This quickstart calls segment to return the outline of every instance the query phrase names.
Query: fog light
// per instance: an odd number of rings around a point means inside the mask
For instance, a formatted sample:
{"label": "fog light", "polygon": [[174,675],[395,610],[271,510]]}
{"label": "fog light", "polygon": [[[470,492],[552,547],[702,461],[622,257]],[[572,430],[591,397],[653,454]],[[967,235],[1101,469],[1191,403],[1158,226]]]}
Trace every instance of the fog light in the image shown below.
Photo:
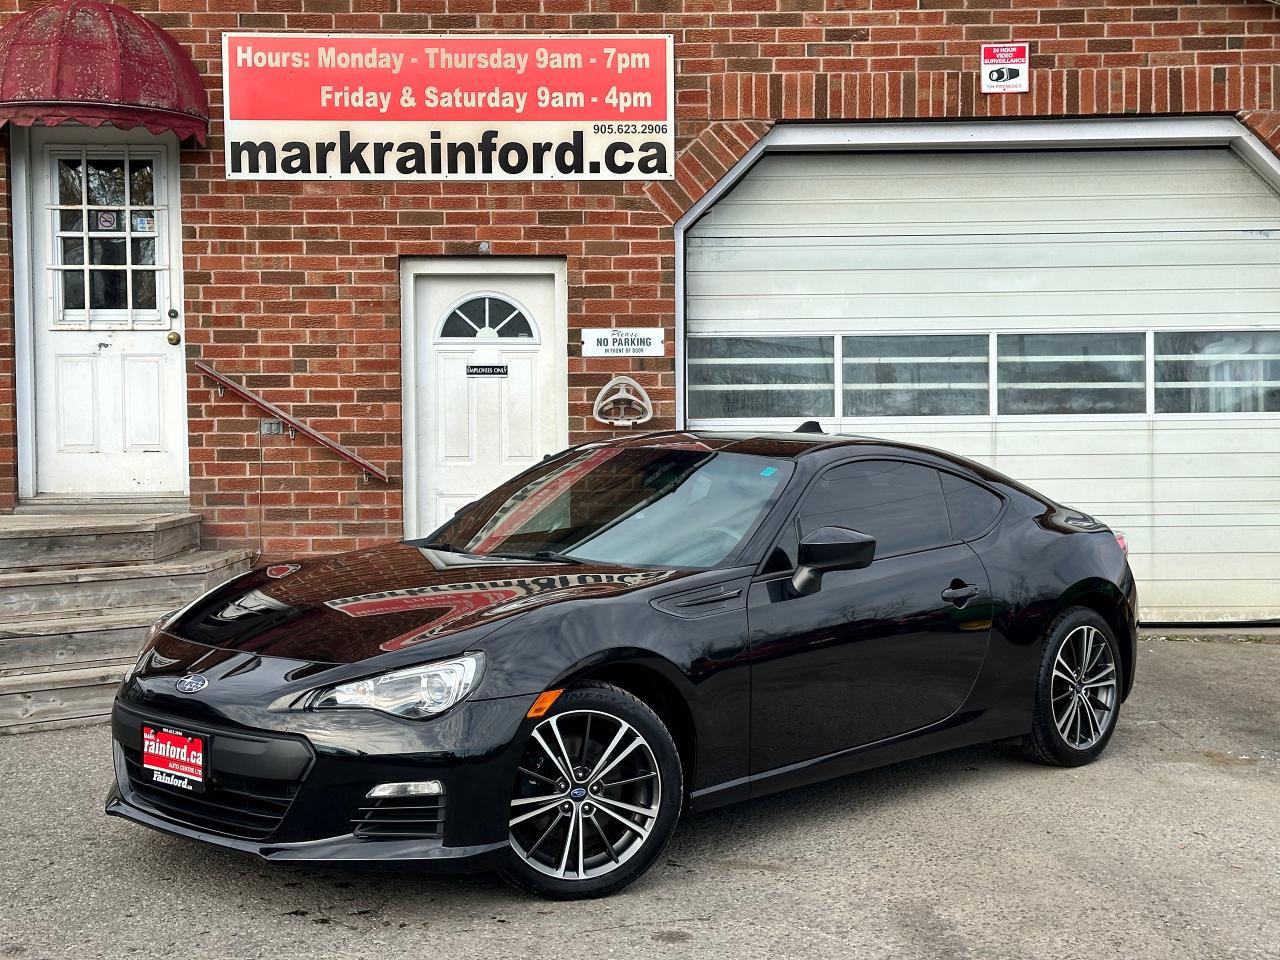
{"label": "fog light", "polygon": [[383,798],[439,795],[443,793],[443,786],[440,781],[434,780],[425,781],[384,783],[377,785],[368,792],[367,798]]}

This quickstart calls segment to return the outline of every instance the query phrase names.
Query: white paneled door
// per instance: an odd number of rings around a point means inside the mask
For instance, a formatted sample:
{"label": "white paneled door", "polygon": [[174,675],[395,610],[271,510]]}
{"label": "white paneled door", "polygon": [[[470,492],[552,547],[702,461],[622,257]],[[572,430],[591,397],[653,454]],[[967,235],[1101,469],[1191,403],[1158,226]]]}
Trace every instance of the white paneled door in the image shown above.
{"label": "white paneled door", "polygon": [[484,260],[415,261],[405,266],[406,529],[409,536],[425,535],[450,518],[461,507],[567,444],[566,323],[562,265],[557,262]]}
{"label": "white paneled door", "polygon": [[63,131],[32,131],[27,158],[30,188],[33,381],[30,385],[34,449],[33,486],[25,494],[96,497],[180,494],[186,489],[186,429],[184,350],[181,344],[180,295],[174,270],[180,234],[175,148],[169,139],[104,137],[86,143]]}

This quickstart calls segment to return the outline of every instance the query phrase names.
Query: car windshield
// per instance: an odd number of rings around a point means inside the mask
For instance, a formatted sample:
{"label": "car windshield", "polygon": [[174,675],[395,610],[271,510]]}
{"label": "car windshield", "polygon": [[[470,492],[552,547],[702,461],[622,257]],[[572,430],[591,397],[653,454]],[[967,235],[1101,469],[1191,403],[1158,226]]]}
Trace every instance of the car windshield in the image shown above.
{"label": "car windshield", "polygon": [[689,448],[655,447],[608,447],[586,450],[510,482],[467,507],[428,539],[436,548],[481,555],[648,566],[714,568],[735,554],[791,476],[792,464],[787,460],[712,451],[692,443]]}

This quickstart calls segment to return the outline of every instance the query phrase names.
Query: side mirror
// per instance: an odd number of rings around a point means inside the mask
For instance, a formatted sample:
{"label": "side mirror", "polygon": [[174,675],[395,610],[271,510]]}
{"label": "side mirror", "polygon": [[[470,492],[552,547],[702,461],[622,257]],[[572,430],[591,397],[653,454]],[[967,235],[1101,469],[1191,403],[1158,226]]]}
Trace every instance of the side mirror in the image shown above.
{"label": "side mirror", "polygon": [[859,569],[869,566],[873,561],[877,542],[875,537],[843,527],[827,526],[812,531],[801,540],[798,551],[798,566],[792,581],[793,588],[800,594],[811,594],[821,589],[823,573],[831,571]]}

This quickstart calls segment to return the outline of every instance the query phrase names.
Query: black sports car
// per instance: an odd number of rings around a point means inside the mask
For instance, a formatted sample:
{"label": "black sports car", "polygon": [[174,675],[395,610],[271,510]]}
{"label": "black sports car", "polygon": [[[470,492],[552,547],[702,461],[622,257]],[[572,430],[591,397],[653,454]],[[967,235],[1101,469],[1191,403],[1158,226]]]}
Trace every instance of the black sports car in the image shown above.
{"label": "black sports car", "polygon": [[219,587],[156,624],[143,653],[121,686],[112,715],[116,778],[106,811],[157,829],[280,861],[401,862],[428,869],[499,870],[521,887],[562,899],[608,894],[635,879],[657,859],[683,809],[702,809],[982,740],[1018,738],[1028,758],[1066,766],[1087,763],[1104,750],[1134,677],[1136,593],[1121,542],[1106,526],[979,465],[937,451],[853,436],[667,433],[576,447],[551,457],[473,503],[425,540],[263,567]]}

